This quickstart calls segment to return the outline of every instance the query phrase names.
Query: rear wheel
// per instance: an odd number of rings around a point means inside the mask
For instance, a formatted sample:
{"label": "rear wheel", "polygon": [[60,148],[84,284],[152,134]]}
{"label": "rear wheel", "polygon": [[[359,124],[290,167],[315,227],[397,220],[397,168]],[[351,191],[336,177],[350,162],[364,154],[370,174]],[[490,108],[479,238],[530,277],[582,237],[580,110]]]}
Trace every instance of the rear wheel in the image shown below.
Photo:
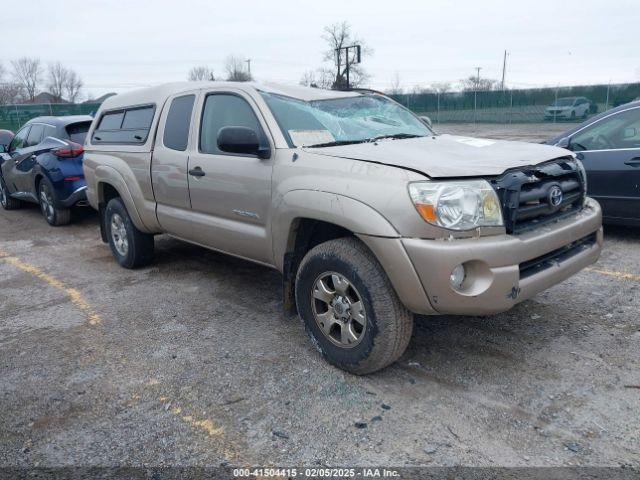
{"label": "rear wheel", "polygon": [[38,196],[41,212],[48,223],[53,226],[60,226],[69,224],[71,219],[71,214],[70,209],[64,208],[57,208],[55,204],[55,200],[53,187],[51,183],[47,178],[43,178],[38,185]]}
{"label": "rear wheel", "polygon": [[313,343],[327,361],[340,368],[355,374],[367,374],[383,368],[396,361],[406,349],[412,334],[413,316],[400,301],[381,266],[365,245],[355,238],[342,238],[323,243],[310,250],[304,258],[297,273],[296,284],[296,299],[298,310]]}
{"label": "rear wheel", "polygon": [[0,176],[0,203],[5,210],[13,210],[17,209],[21,207],[21,201],[17,199],[10,197],[9,193],[3,178]]}
{"label": "rear wheel", "polygon": [[120,265],[126,268],[135,268],[147,265],[153,260],[154,252],[154,239],[153,235],[142,232],[135,227],[128,213],[124,204],[120,198],[114,198],[109,201],[105,210],[105,224],[108,241],[112,252],[114,256]]}

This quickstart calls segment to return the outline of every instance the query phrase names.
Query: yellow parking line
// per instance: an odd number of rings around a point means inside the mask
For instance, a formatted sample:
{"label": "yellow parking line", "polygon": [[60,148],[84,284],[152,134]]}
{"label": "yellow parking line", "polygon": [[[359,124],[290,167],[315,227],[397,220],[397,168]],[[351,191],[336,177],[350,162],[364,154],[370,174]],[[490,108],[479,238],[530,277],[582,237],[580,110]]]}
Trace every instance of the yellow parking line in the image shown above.
{"label": "yellow parking line", "polygon": [[597,269],[593,268],[587,268],[584,270],[591,272],[598,273],[604,275],[610,276],[626,280],[640,281],[640,275],[624,272],[613,271]]}
{"label": "yellow parking line", "polygon": [[[237,459],[240,457],[237,452],[238,450],[235,446],[225,435],[225,431],[224,427],[217,425],[211,419],[204,417],[197,418],[197,416],[184,411],[182,407],[178,405],[166,395],[160,395],[158,398],[160,402],[166,406],[166,410],[183,422],[193,428],[204,432],[208,437],[215,438],[223,442],[223,454],[229,459]],[[152,378],[145,383],[144,387],[157,387],[161,389],[161,385],[158,379]],[[132,395],[132,400],[140,400],[140,394],[136,394]]]}
{"label": "yellow parking line", "polygon": [[59,280],[43,271],[37,267],[28,263],[24,262],[17,257],[11,255],[0,249],[0,259],[13,266],[25,272],[30,273],[51,286],[64,293],[71,301],[75,306],[86,314],[90,325],[96,325],[101,323],[101,318],[84,298],[80,292],[75,288],[69,287]]}

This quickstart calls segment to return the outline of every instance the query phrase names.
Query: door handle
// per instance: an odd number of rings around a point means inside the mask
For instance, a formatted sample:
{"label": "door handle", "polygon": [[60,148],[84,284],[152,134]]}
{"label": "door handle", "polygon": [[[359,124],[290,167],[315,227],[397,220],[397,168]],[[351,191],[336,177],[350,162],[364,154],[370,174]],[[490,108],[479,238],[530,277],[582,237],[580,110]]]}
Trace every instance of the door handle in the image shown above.
{"label": "door handle", "polygon": [[635,157],[631,159],[624,162],[627,165],[634,167],[640,167],[640,157]]}
{"label": "door handle", "polygon": [[188,173],[192,176],[197,177],[201,177],[205,176],[205,172],[200,168],[202,167],[195,167],[195,168],[188,171]]}

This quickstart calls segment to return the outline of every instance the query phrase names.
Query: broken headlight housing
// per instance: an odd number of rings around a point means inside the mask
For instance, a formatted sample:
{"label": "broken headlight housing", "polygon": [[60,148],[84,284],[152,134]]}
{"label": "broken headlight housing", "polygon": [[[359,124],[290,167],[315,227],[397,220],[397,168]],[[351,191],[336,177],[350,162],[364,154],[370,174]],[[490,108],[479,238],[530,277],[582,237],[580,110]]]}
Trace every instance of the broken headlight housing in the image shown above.
{"label": "broken headlight housing", "polygon": [[426,221],[437,226],[453,230],[470,230],[478,227],[497,226],[504,226],[503,219],[499,200],[495,191],[486,180],[461,180],[459,181],[433,181],[415,182],[409,184],[409,194],[420,216]]}

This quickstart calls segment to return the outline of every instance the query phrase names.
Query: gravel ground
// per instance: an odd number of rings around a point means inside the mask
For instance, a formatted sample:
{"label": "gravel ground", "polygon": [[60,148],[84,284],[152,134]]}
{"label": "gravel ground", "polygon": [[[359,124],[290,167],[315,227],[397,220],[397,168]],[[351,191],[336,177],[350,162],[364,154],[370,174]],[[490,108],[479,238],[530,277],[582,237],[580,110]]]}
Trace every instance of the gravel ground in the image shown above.
{"label": "gravel ground", "polygon": [[[88,210],[77,215],[73,226],[49,228],[34,206],[13,212],[0,211],[0,466],[151,465],[244,465],[471,465],[475,466],[638,465],[640,446],[640,317],[640,229],[606,228],[606,247],[599,264],[506,313],[490,317],[419,317],[407,354],[395,365],[368,377],[351,376],[324,363],[309,342],[299,321],[282,313],[279,275],[271,270],[164,237],[157,237],[157,262],[151,267],[135,271],[120,269],[99,237],[97,218]],[[437,130],[493,137],[506,134],[504,127],[461,132],[458,125]],[[513,129],[511,136],[530,135]]]}

